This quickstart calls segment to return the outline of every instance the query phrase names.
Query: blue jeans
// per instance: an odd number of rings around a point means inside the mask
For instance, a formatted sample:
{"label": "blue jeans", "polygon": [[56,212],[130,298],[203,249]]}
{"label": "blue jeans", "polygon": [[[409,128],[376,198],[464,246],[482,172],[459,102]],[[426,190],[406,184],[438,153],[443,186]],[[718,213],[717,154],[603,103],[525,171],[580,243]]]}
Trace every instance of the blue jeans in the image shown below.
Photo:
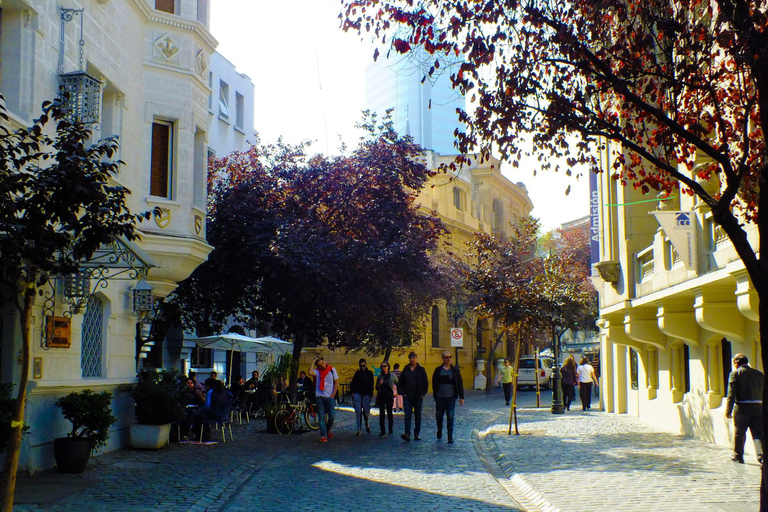
{"label": "blue jeans", "polygon": [[[319,416],[321,437],[327,437],[332,427],[336,415],[335,400],[331,397],[325,397],[317,396],[316,399],[317,411]],[[326,413],[328,417],[326,420]]]}
{"label": "blue jeans", "polygon": [[365,425],[368,426],[370,413],[370,403],[371,399],[370,395],[353,394],[353,404],[356,420],[357,431],[361,431],[361,426],[362,422],[360,418],[364,419]]}
{"label": "blue jeans", "polygon": [[452,397],[435,397],[436,407],[436,416],[438,436],[442,437],[443,415],[447,415],[447,430],[448,440],[453,438],[456,399]]}
{"label": "blue jeans", "polygon": [[419,437],[421,426],[423,398],[417,398],[404,395],[404,402],[405,426],[405,434],[410,436],[411,432],[411,419],[414,415],[414,435]]}

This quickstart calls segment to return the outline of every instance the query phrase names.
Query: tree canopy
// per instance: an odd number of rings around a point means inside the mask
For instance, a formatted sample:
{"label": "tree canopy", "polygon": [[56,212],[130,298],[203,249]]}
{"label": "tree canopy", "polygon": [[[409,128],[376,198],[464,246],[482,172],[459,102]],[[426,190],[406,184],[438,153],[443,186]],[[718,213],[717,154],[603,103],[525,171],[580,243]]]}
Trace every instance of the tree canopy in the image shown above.
{"label": "tree canopy", "polygon": [[297,358],[305,341],[378,353],[390,347],[410,346],[419,335],[424,313],[439,294],[441,275],[430,254],[437,249],[443,226],[437,216],[418,214],[413,200],[433,173],[419,161],[421,148],[408,137],[399,137],[387,121],[377,125],[373,115],[363,125],[368,134],[353,152],[335,157],[305,155],[303,146],[253,144],[247,152],[235,154],[215,162],[211,169],[212,184],[208,239],[215,248],[206,262],[178,287],[175,300],[181,304],[184,324],[206,333],[220,329],[227,318],[234,317],[250,325],[266,321],[273,332],[294,336],[294,354]]}

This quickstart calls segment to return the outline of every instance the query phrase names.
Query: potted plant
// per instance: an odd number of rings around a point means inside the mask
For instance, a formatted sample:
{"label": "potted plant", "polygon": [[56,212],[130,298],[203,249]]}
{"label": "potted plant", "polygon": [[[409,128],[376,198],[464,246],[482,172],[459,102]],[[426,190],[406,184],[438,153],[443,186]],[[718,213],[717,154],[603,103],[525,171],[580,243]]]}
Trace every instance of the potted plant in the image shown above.
{"label": "potted plant", "polygon": [[130,426],[131,445],[135,448],[148,449],[159,449],[167,444],[171,427],[174,423],[184,419],[186,413],[182,394],[183,390],[178,378],[178,373],[174,370],[163,370],[159,371],[145,371],[140,375],[136,384],[120,386],[120,391],[128,394],[134,399],[136,424]]}
{"label": "potted plant", "polygon": [[282,408],[281,397],[281,392],[285,392],[289,385],[290,377],[296,374],[298,368],[298,364],[290,354],[282,354],[278,360],[267,368],[262,375],[260,381],[260,386],[263,386],[272,391],[269,395],[269,400],[261,406],[265,414],[267,425],[267,431],[271,433],[278,433],[275,424],[275,418],[278,411]]}
{"label": "potted plant", "polygon": [[67,473],[79,473],[85,469],[92,449],[105,445],[109,435],[109,428],[115,423],[116,419],[111,410],[112,394],[108,392],[95,393],[88,388],[79,392],[73,392],[56,400],[55,405],[60,408],[64,417],[72,423],[72,429],[65,438],[58,438],[54,440],[54,455],[59,471]]}

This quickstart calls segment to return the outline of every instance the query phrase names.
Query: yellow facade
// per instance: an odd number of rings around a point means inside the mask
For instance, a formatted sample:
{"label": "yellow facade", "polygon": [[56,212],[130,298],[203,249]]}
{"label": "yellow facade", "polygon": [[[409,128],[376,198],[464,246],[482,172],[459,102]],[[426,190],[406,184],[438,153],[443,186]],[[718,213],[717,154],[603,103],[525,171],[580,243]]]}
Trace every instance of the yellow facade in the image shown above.
{"label": "yellow facade", "polygon": [[[637,202],[650,199],[631,187],[623,187],[610,177],[611,155],[606,149],[601,155],[603,174],[598,175],[597,198],[599,217],[600,261],[596,265],[594,283],[600,294],[601,361],[602,365],[601,400],[606,412],[631,414],[662,428],[727,446],[732,444],[732,422],[725,418],[725,399],[732,355],[740,352],[747,355],[752,366],[761,370],[758,331],[757,295],[732,244],[720,227],[715,224],[709,208],[697,198],[681,194],[671,201]],[[658,209],[673,211],[690,211],[695,219],[695,244],[698,255],[691,269],[684,265],[666,233],[649,211]],[[719,183],[715,180],[701,183],[711,193],[716,191]],[[748,230],[750,243],[756,247],[757,232],[753,225]],[[747,442],[747,452],[753,448]]]}
{"label": "yellow facade", "polygon": [[[438,173],[424,189],[417,200],[420,209],[426,212],[435,210],[444,223],[448,232],[446,236],[457,254],[465,253],[467,244],[478,231],[499,232],[509,235],[513,223],[530,214],[533,206],[522,183],[512,183],[501,174],[498,159],[481,163],[474,161],[456,172]],[[484,347],[486,356],[491,347],[491,339],[495,332],[492,319],[479,320],[472,314],[464,314],[458,325],[464,329],[464,345],[457,351],[450,345],[450,331],[454,321],[448,317],[445,302],[433,306],[433,311],[426,314],[422,338],[415,346],[393,352],[390,358],[390,364],[399,363],[401,367],[408,363],[407,353],[413,350],[419,355],[419,363],[430,371],[443,362],[440,358],[442,351],[450,349],[454,354],[458,353],[458,362],[463,371],[465,386],[469,387],[475,375],[474,362],[478,354],[478,340],[481,335],[480,346]],[[332,351],[325,347],[304,348],[300,362],[300,369],[306,370],[314,357],[320,354],[330,364],[338,369],[341,383],[350,381],[361,357],[367,358],[369,367],[379,368],[381,356],[373,357],[357,352],[346,354],[342,350]],[[425,153],[426,165],[433,169],[444,163],[449,164],[454,158],[429,151]],[[503,354],[505,347],[501,346],[496,354]]]}

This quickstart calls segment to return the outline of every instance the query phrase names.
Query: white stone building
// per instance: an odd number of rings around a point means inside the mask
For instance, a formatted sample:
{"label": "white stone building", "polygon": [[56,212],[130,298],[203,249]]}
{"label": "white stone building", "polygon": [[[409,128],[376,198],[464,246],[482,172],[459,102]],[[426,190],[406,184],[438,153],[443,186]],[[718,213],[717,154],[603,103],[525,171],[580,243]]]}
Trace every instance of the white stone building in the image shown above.
{"label": "white stone building", "polygon": [[[82,70],[102,82],[97,91],[99,122],[92,125],[94,140],[116,134],[121,142],[118,158],[125,162],[116,180],[132,192],[127,201],[135,213],[159,207],[163,215],[140,224],[141,241],[130,246],[135,265],[151,264],[147,279],[157,299],[166,296],[204,260],[212,249],[205,241],[207,143],[211,121],[209,110],[209,60],[217,44],[208,29],[209,0],[0,0],[0,90],[6,98],[12,128],[27,126],[40,113],[41,103],[56,96],[63,74]],[[45,321],[65,319],[69,306],[62,284],[56,282],[37,303],[33,318],[30,378],[26,423],[32,428],[22,447],[21,469],[38,469],[52,466],[52,440],[65,434],[68,425],[52,402],[57,398],[80,388],[114,391],[119,384],[134,382],[137,362],[136,319],[132,310],[132,290],[139,276],[128,279],[112,279],[102,288],[92,276],[81,313],[72,314],[69,335],[55,341],[45,334]],[[0,318],[2,337],[0,382],[17,382],[20,371],[17,356],[20,344],[18,317],[6,306]],[[119,420],[112,430],[107,450],[126,445],[128,425],[133,422],[132,405],[127,397],[116,393],[112,408]]]}

